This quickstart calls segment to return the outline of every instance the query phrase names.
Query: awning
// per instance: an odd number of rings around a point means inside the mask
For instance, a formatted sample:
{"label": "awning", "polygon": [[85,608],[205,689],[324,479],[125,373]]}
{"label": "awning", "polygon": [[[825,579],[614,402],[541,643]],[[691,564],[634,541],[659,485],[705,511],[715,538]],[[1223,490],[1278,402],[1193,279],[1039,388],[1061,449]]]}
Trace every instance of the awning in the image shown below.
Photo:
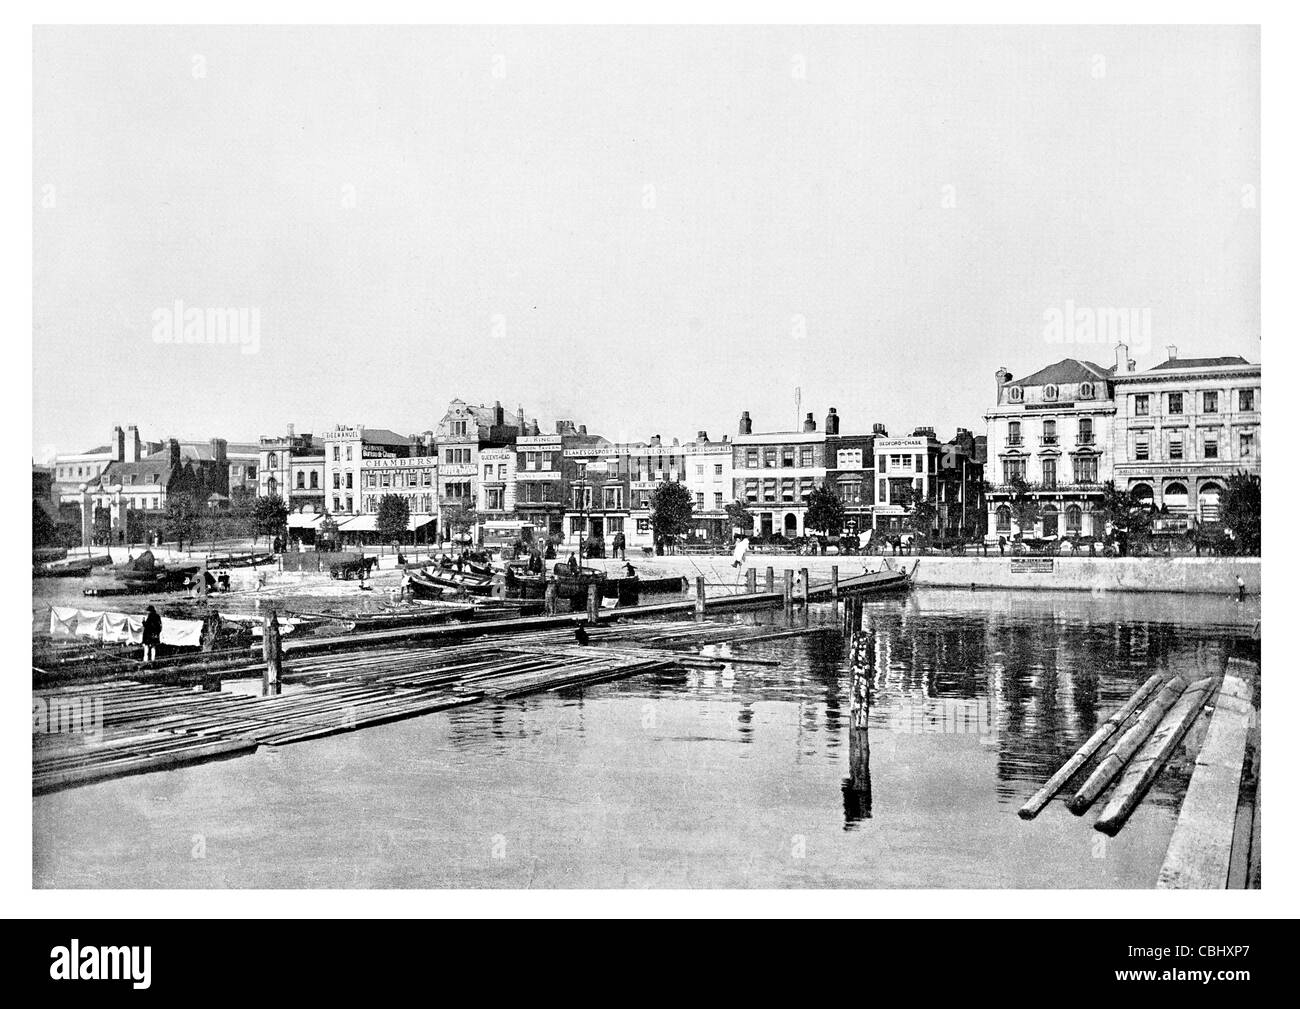
{"label": "awning", "polygon": [[377,530],[377,515],[360,515],[348,519],[340,523],[338,528],[340,532],[372,532]]}
{"label": "awning", "polygon": [[412,516],[410,520],[410,527],[413,531],[433,522],[435,517],[431,515],[425,515],[423,516]]}
{"label": "awning", "polygon": [[309,514],[293,513],[288,516],[287,525],[290,528],[308,528],[315,529],[325,518],[325,514]]}

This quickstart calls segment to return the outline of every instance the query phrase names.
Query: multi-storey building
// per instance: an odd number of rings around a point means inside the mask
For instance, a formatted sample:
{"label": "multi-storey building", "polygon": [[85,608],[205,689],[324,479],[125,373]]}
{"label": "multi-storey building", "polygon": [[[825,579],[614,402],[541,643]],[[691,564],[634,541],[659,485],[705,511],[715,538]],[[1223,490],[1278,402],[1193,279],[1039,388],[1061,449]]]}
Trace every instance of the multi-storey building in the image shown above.
{"label": "multi-storey building", "polygon": [[975,438],[966,429],[960,429],[952,441],[940,442],[931,426],[915,428],[912,436],[891,438],[878,434],[874,437],[875,469],[873,517],[874,529],[883,534],[897,535],[910,529],[909,515],[915,502],[924,500],[935,508],[930,532],[942,539],[980,535],[983,530],[983,470]]}
{"label": "multi-storey building", "polygon": [[514,507],[516,516],[533,527],[535,536],[562,536],[565,509],[563,479],[563,446],[561,433],[541,435],[535,420],[529,424],[529,434],[517,438],[516,445]]}
{"label": "multi-storey building", "polygon": [[[1104,534],[1104,518],[1099,511],[1105,483],[1112,478],[1115,455],[1112,445],[1112,431],[1116,413],[1116,369],[1067,358],[1016,381],[1004,367],[996,373],[996,406],[986,413],[988,449],[993,470],[989,481],[987,535],[992,538],[1022,535],[1028,538]],[[1024,481],[1037,504],[1038,519],[1033,529],[1019,529],[1010,503],[1016,478]],[[1120,359],[1127,368],[1127,347],[1118,347]]]}
{"label": "multi-storey building", "polygon": [[160,442],[141,442],[138,426],[130,425],[125,429],[115,425],[112,430],[110,443],[92,448],[84,452],[56,455],[52,464],[54,493],[63,501],[74,504],[81,502],[81,487],[88,482],[96,480],[109,464],[115,462],[133,463],[163,450],[165,446]]}
{"label": "multi-storey building", "polygon": [[799,432],[754,433],[749,411],[743,411],[733,449],[733,498],[744,502],[754,516],[754,534],[766,539],[776,534],[791,538],[803,536],[807,497],[826,477],[826,435],[818,430],[813,414],[808,413]]}
{"label": "multi-storey building", "polygon": [[851,535],[862,534],[872,527],[874,492],[874,443],[876,438],[888,436],[883,424],[876,424],[871,435],[840,434],[840,417],[832,406],[825,421],[826,447],[826,485],[832,489],[840,499],[844,508],[844,532]]}
{"label": "multi-storey building", "polygon": [[1126,372],[1115,377],[1116,419],[1114,435],[1115,484],[1164,511],[1157,524],[1173,531],[1194,521],[1214,522],[1220,519],[1221,498],[1229,476],[1238,471],[1261,473],[1261,367],[1238,356],[1179,359],[1176,347],[1169,347],[1169,359],[1142,373]]}
{"label": "multi-storey building", "polygon": [[84,483],[83,506],[108,510],[112,540],[139,541],[147,531],[161,529],[169,496],[183,494],[196,498],[210,508],[219,508],[227,499],[229,473],[224,439],[213,439],[207,443],[183,442],[173,438],[160,450],[133,461],[111,461],[96,478]]}
{"label": "multi-storey building", "polygon": [[688,458],[685,448],[675,438],[670,445],[664,445],[659,435],[653,435],[649,441],[615,446],[609,462],[612,475],[621,473],[629,522],[625,532],[627,548],[654,547],[655,540],[651,516],[651,500],[659,485],[666,482],[687,482]]}
{"label": "multi-storey building", "polygon": [[720,541],[729,539],[731,535],[731,524],[725,509],[734,500],[733,447],[727,435],[720,441],[711,441],[706,431],[699,431],[695,440],[682,446],[685,482],[693,500],[694,536],[698,539]]}
{"label": "multi-storey building", "polygon": [[[434,442],[439,460],[437,479],[437,505],[440,519],[443,509],[456,506],[473,507],[478,499],[479,454],[482,449],[513,446],[521,434],[527,434],[528,429],[521,407],[517,414],[508,418],[499,401],[493,407],[466,404],[462,399],[453,399],[437,427]],[[440,521],[437,528],[442,529],[445,524]]]}

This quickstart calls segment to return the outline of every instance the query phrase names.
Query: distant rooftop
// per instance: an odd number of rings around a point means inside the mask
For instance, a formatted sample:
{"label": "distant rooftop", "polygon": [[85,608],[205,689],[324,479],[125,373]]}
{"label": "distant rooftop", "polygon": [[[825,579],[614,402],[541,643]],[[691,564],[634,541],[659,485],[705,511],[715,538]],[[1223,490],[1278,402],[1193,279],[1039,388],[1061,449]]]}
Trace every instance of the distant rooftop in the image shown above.
{"label": "distant rooftop", "polygon": [[1196,358],[1172,358],[1152,367],[1149,371],[1191,368],[1206,368],[1249,365],[1249,361],[1240,356],[1224,356],[1220,357]]}
{"label": "distant rooftop", "polygon": [[1114,377],[1112,368],[1104,368],[1094,363],[1068,358],[1046,367],[1026,377],[1009,382],[1008,386],[1030,387],[1050,384],[1061,385],[1077,383],[1087,381],[1109,380]]}

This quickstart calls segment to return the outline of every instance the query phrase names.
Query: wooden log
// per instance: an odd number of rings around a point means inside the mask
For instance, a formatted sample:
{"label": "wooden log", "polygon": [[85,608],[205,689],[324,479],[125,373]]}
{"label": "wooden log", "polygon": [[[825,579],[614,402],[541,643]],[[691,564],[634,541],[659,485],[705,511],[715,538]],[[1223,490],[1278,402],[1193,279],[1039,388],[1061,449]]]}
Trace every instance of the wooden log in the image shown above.
{"label": "wooden log", "polygon": [[706,606],[705,603],[706,597],[705,580],[703,576],[696,576],[696,583],[695,610],[696,614],[704,614]]}
{"label": "wooden log", "polygon": [[[1221,689],[1158,878],[1157,887],[1167,889],[1224,889],[1227,884],[1237,825],[1238,798],[1251,723],[1254,717],[1253,684],[1230,670]],[[1246,826],[1247,847],[1250,827]]]}
{"label": "wooden log", "polygon": [[830,593],[832,598],[838,598],[839,594],[839,578],[838,565],[832,565],[831,570],[831,584]]}
{"label": "wooden log", "polygon": [[1121,829],[1144,796],[1185,734],[1200,715],[1217,682],[1216,677],[1207,677],[1189,686],[1126,768],[1110,799],[1094,827],[1112,837]]}
{"label": "wooden log", "polygon": [[746,572],[746,592],[753,595],[757,590],[757,569],[753,568],[749,568]]}
{"label": "wooden log", "polygon": [[765,591],[770,594],[775,592],[775,576],[773,566],[767,566],[765,573]]}
{"label": "wooden log", "polygon": [[1159,687],[1164,677],[1158,673],[1152,675],[1130,698],[1123,706],[1110,715],[1094,733],[1018,811],[1020,818],[1028,820],[1034,818],[1069,780],[1081,769]]}
{"label": "wooden log", "polygon": [[1150,705],[1144,710],[1136,723],[1125,732],[1107,755],[1066,805],[1074,815],[1082,815],[1116,776],[1131,757],[1156,728],[1160,721],[1186,689],[1187,681],[1180,676],[1175,676],[1168,682]]}
{"label": "wooden log", "polygon": [[281,693],[282,656],[281,637],[277,616],[274,609],[269,619],[264,622],[263,636],[264,654],[266,661],[266,671],[263,682],[263,696],[275,696]]}

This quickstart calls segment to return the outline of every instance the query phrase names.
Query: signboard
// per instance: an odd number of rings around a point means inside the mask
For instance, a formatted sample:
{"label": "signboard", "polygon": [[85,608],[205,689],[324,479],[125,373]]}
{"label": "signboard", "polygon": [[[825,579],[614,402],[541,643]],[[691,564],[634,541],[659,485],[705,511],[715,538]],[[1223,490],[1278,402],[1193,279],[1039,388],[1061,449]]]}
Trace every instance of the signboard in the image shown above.
{"label": "signboard", "polygon": [[1019,574],[1042,573],[1047,574],[1054,573],[1054,559],[1049,557],[1022,557],[1020,558],[1012,558],[1010,562],[1012,574]]}

